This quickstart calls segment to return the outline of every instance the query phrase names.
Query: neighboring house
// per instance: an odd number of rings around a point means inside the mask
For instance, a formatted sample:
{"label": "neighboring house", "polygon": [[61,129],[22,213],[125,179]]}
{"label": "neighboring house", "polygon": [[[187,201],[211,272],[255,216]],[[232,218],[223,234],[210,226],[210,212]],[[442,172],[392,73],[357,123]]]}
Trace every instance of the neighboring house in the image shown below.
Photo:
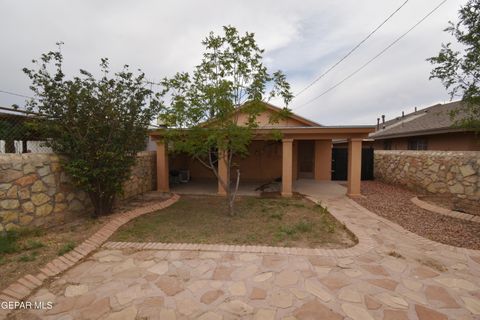
{"label": "neighboring house", "polygon": [[38,153],[51,152],[50,148],[43,146],[43,142],[38,140],[38,135],[25,124],[31,119],[27,112],[13,109],[0,107],[0,133],[0,153],[28,153],[33,152]]}
{"label": "neighboring house", "polygon": [[[450,115],[452,110],[461,110],[461,101],[458,101],[445,104],[439,104],[407,114],[405,114],[389,121],[384,121],[377,120],[377,131],[368,136],[375,140],[373,144],[375,150],[431,150],[454,151],[476,151],[480,150],[480,137],[475,136],[475,133],[461,128],[454,127],[454,120]],[[461,117],[461,111],[458,116]]]}
{"label": "neighboring house", "polygon": [[[330,180],[332,167],[332,139],[347,139],[349,152],[348,167],[348,195],[360,195],[360,177],[362,140],[374,131],[374,126],[323,126],[317,123],[294,114],[274,125],[269,123],[270,116],[281,111],[278,107],[265,103],[265,111],[257,117],[258,128],[254,130],[256,134],[250,146],[249,155],[245,158],[238,158],[234,161],[241,171],[242,181],[269,182],[280,177],[282,181],[282,195],[289,197],[292,193],[293,183],[296,179],[303,178],[319,180]],[[160,129],[149,134],[157,143],[157,176],[158,190],[169,191],[169,170],[189,170],[191,180],[210,179],[214,181],[215,177],[211,171],[201,165],[202,164],[186,155],[167,155],[167,148],[163,141],[163,136],[166,129]],[[283,137],[281,141],[275,141],[271,140],[273,130],[282,132]],[[220,160],[219,167],[219,174],[226,175],[225,164]],[[239,123],[245,120],[239,107]],[[219,195],[226,193],[219,184],[218,191]]]}

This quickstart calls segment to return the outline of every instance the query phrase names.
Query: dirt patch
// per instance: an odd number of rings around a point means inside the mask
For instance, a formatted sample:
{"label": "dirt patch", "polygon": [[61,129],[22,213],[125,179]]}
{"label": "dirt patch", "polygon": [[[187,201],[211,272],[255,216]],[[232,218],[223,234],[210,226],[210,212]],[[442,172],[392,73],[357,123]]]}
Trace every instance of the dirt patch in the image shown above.
{"label": "dirt patch", "polygon": [[371,211],[400,225],[408,230],[426,238],[449,245],[474,249],[480,249],[480,223],[472,222],[441,215],[420,208],[411,202],[410,199],[417,195],[409,190],[377,181],[362,181],[361,190],[364,197],[353,199],[358,203]]}
{"label": "dirt patch", "polygon": [[140,217],[124,226],[113,236],[113,241],[181,243],[198,243],[244,245],[264,245],[294,247],[325,248],[343,248],[353,246],[356,242],[354,236],[324,208],[298,196],[291,198],[273,198],[239,197],[236,203],[236,214],[233,218],[227,215],[225,198],[210,196],[183,196],[177,203],[163,210]]}
{"label": "dirt patch", "polygon": [[103,219],[94,220],[86,218],[82,218],[68,224],[47,229],[22,230],[8,235],[9,239],[2,239],[2,248],[8,247],[7,252],[0,253],[0,266],[2,275],[0,278],[0,288],[4,288],[26,274],[36,272],[51,260],[58,256],[67,252],[72,249],[100,228],[103,223]]}

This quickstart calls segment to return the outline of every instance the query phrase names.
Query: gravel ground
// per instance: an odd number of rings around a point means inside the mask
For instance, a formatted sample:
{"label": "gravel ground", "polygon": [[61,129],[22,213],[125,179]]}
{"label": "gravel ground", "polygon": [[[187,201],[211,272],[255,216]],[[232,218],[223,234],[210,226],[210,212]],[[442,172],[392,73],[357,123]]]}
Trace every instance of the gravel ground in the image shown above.
{"label": "gravel ground", "polygon": [[363,197],[354,200],[371,211],[400,225],[410,231],[427,238],[435,241],[450,245],[480,250],[480,223],[468,222],[463,220],[440,215],[425,210],[418,207],[409,200],[417,194],[408,190],[376,181],[362,181],[361,189]]}

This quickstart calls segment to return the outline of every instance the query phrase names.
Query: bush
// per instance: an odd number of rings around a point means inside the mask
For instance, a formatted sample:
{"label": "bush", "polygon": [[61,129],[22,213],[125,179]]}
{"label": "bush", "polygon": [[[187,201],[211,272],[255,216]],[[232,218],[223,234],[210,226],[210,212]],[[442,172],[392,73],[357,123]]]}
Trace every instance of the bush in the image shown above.
{"label": "bush", "polygon": [[19,250],[17,243],[18,237],[19,237],[19,233],[15,231],[7,231],[5,235],[4,236],[0,236],[0,254],[5,254],[12,253],[20,251]]}
{"label": "bush", "polygon": [[[23,69],[32,82],[31,88],[37,97],[28,102],[29,107],[40,115],[33,125],[44,137],[48,137],[47,145],[67,158],[63,165],[75,185],[87,193],[94,207],[94,217],[111,212],[116,195],[122,192],[122,184],[129,178],[131,166],[135,163],[137,153],[145,148],[148,126],[160,109],[159,95],[146,88],[143,72],[135,77],[126,65],[122,71],[110,76],[108,59],[102,59],[100,64],[101,78],[97,80],[92,74],[84,70],[80,70],[80,75],[68,81],[62,70],[63,57],[59,51],[42,54],[37,70]],[[54,73],[49,72],[53,66]]]}
{"label": "bush", "polygon": [[72,241],[70,241],[62,245],[58,251],[58,255],[61,256],[71,251],[75,248],[75,243]]}

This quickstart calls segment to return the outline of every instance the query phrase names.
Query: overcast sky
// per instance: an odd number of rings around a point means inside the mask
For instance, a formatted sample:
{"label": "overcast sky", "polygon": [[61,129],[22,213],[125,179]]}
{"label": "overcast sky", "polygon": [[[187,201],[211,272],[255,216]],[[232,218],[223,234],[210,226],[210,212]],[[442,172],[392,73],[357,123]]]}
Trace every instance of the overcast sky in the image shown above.
{"label": "overcast sky", "polygon": [[[190,71],[200,60],[202,52],[201,40],[211,31],[219,32],[222,25],[234,25],[242,32],[254,32],[260,47],[265,49],[265,62],[271,71],[280,69],[285,72],[294,92],[299,91],[344,55],[406,0],[296,0],[246,0],[238,1],[202,0],[142,1],[108,0],[96,1],[0,0],[0,29],[2,33],[0,56],[0,89],[29,95],[29,81],[21,70],[42,53],[55,49],[55,43],[62,40],[65,44],[62,49],[67,73],[72,74],[80,68],[95,71],[101,57],[110,57],[113,70],[117,70],[124,64],[143,69],[149,79],[158,80],[179,71]],[[387,119],[400,115],[402,110],[409,112],[415,107],[423,107],[450,100],[439,80],[428,80],[431,65],[424,60],[438,53],[441,43],[453,40],[443,31],[449,20],[456,21],[458,9],[465,0],[449,0],[431,16],[383,55],[352,78],[311,104],[299,107],[331,86],[370,59],[434,8],[442,0],[410,0],[399,12],[359,49],[329,74],[290,104],[294,112],[326,125],[374,124],[378,116],[385,114]],[[0,106],[23,105],[24,99],[0,93]]]}

